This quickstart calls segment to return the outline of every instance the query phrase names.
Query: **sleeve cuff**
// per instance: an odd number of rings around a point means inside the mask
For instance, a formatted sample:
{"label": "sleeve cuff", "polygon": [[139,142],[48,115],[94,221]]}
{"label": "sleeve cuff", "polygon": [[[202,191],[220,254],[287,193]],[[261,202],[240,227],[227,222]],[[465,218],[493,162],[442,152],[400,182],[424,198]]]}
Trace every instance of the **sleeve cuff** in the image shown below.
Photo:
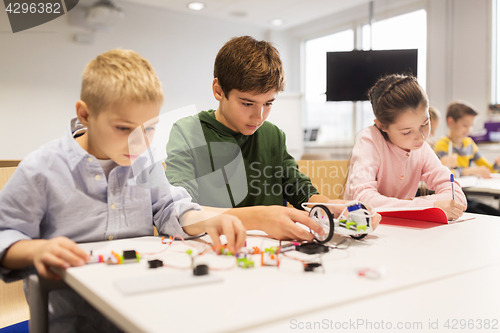
{"label": "sleeve cuff", "polygon": [[[31,240],[31,238],[19,231],[10,229],[9,230],[5,230],[0,233],[0,263],[8,249],[14,244],[22,240]],[[10,282],[18,280],[24,278],[33,273],[33,268],[24,269],[20,270],[13,270],[5,268],[0,265],[0,279],[6,282]]]}

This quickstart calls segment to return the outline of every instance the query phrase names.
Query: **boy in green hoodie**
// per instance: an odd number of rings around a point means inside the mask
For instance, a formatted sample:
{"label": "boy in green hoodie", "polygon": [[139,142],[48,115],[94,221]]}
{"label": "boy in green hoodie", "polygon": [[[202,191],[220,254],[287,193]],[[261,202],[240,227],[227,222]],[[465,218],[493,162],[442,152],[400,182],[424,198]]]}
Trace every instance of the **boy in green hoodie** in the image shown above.
{"label": "boy in green hoodie", "polygon": [[[232,39],[223,46],[216,57],[212,87],[214,96],[219,103],[217,110],[202,111],[196,115],[181,119],[173,125],[167,146],[166,174],[170,184],[184,187],[196,202],[208,209],[218,210],[239,217],[247,230],[262,230],[271,236],[280,239],[313,240],[312,234],[293,222],[299,222],[320,234],[324,233],[300,206],[305,202],[325,203],[332,200],[319,194],[308,177],[299,171],[297,163],[287,151],[285,134],[276,126],[266,121],[277,94],[284,89],[285,79],[279,52],[269,42],[256,40],[248,35]],[[296,209],[282,206],[284,200],[293,205]],[[334,200],[338,204],[344,201]]]}

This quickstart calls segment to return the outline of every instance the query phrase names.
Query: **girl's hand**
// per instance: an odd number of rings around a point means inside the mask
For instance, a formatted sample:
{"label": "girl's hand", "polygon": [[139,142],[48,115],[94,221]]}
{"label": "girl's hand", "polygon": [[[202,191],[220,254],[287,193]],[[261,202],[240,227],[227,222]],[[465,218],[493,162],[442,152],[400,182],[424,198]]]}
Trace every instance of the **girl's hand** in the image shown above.
{"label": "girl's hand", "polygon": [[463,215],[463,211],[467,208],[464,205],[454,200],[444,200],[440,201],[435,201],[434,203],[434,207],[438,207],[442,209],[443,209],[447,216],[448,220],[451,220],[456,219]]}
{"label": "girl's hand", "polygon": [[49,240],[41,241],[35,249],[33,257],[33,264],[40,276],[53,280],[59,280],[60,276],[51,271],[49,267],[55,267],[65,269],[74,266],[83,266],[89,258],[89,255],[84,251],[73,241],[65,237],[58,237]]}

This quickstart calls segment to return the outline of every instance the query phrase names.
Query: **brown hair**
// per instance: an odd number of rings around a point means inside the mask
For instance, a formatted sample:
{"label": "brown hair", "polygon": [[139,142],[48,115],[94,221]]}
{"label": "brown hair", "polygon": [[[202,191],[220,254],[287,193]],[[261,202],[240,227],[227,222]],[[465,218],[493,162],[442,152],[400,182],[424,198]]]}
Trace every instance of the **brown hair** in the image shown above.
{"label": "brown hair", "polygon": [[474,107],[467,103],[463,101],[456,101],[451,103],[448,107],[446,116],[447,120],[450,117],[454,119],[454,121],[458,121],[458,120],[466,115],[470,115],[477,116],[478,114]]}
{"label": "brown hair", "polygon": [[87,65],[82,75],[81,100],[85,102],[89,108],[94,114],[98,114],[104,109],[115,103],[131,102],[130,101],[142,103],[142,102],[163,103],[164,96],[161,84],[153,68],[149,62],[137,53],[129,50],[115,49],[104,53],[98,56]]}
{"label": "brown hair", "polygon": [[[372,105],[373,111],[376,118],[381,124],[387,127],[395,122],[397,117],[408,110],[414,110],[421,106],[428,107],[428,100],[425,92],[419,84],[414,76],[399,74],[391,74],[379,79],[375,85],[368,92],[369,99]],[[387,140],[386,132],[382,132],[382,133]]]}
{"label": "brown hair", "polygon": [[230,90],[235,89],[244,92],[252,92],[258,94],[266,93],[272,90],[279,92],[284,90],[285,81],[283,68],[279,53],[275,47],[270,43],[265,41],[258,41],[252,37],[248,36],[242,36],[230,40],[220,49],[216,57],[214,67],[214,78],[218,79],[219,83],[227,99]]}

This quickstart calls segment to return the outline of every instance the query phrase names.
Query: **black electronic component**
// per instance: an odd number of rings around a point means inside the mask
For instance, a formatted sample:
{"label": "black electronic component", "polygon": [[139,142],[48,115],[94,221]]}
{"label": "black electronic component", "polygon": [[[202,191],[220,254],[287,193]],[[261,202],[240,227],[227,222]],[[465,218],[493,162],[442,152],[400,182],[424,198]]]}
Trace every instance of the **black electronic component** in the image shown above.
{"label": "black electronic component", "polygon": [[124,251],[123,252],[123,263],[127,263],[138,262],[138,256],[135,250],[126,250]]}
{"label": "black electronic component", "polygon": [[326,246],[321,244],[315,243],[305,243],[296,247],[296,250],[303,253],[310,254],[316,254],[325,253],[329,252],[329,247]]}
{"label": "black electronic component", "polygon": [[155,259],[153,260],[149,260],[148,262],[150,270],[151,269],[155,269],[159,267],[161,267],[163,266],[163,262],[161,260]]}
{"label": "black electronic component", "polygon": [[317,268],[322,266],[322,264],[320,263],[305,263],[304,266],[304,271],[307,272],[311,272],[315,270]]}
{"label": "black electronic component", "polygon": [[208,266],[204,264],[200,264],[200,265],[195,266],[193,270],[193,273],[196,277],[197,276],[207,275],[209,272],[209,268]]}

